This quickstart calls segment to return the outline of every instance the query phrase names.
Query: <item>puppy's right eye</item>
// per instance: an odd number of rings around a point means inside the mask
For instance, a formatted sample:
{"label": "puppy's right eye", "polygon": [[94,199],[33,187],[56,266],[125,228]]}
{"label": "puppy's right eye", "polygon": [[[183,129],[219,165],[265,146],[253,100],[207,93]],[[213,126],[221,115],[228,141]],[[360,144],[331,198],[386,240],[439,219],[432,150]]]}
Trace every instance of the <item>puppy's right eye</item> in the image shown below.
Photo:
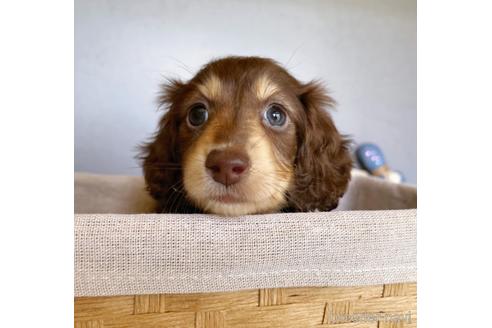
{"label": "puppy's right eye", "polygon": [[198,127],[202,125],[207,121],[208,117],[208,112],[204,104],[196,104],[189,110],[188,115],[188,122],[190,126],[194,127]]}

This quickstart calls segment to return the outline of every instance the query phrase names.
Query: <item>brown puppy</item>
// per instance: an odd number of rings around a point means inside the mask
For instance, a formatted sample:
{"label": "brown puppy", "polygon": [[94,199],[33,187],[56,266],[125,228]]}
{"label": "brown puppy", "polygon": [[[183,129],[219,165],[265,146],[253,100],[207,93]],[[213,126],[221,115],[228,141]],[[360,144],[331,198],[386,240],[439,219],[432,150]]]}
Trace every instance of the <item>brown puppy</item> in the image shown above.
{"label": "brown puppy", "polygon": [[348,184],[352,162],[347,148],[348,142],[339,134],[326,109],[335,103],[317,82],[302,84],[271,59],[254,57],[228,57],[208,63],[187,83],[173,80],[164,86],[160,103],[168,109],[160,122],[158,131],[151,141],[142,147],[143,168],[149,192],[159,203],[158,212],[203,212],[224,215],[239,215],[274,212],[282,210],[295,211],[330,210],[336,207]]}

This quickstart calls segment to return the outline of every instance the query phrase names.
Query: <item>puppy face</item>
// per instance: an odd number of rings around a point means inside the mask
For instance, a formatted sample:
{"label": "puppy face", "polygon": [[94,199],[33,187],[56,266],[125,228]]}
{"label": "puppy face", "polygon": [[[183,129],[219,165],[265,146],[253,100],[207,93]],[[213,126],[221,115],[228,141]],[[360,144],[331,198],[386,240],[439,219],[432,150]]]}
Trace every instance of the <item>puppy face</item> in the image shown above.
{"label": "puppy face", "polygon": [[[330,99],[323,93],[318,95],[316,84],[302,85],[272,60],[253,57],[230,57],[209,63],[188,83],[173,81],[166,86],[161,102],[169,107],[161,122],[160,129],[154,140],[145,146],[143,155],[146,180],[152,195],[160,201],[163,211],[183,211],[183,204],[189,204],[200,211],[224,215],[237,215],[272,212],[288,207],[298,210],[303,209],[297,194],[321,192],[307,189],[314,187],[312,181],[303,181],[307,176],[296,168],[304,165],[300,156],[310,156],[309,152],[318,152],[338,141],[335,149],[325,149],[332,153],[346,150],[327,113],[318,117],[320,111],[309,102],[322,104]],[[309,135],[319,128],[327,130],[321,134],[335,135],[334,140],[318,140],[317,149],[307,149],[309,141],[320,137]],[[331,190],[335,195],[324,196],[338,199],[341,190]],[[345,174],[345,167],[340,167],[341,174]]]}

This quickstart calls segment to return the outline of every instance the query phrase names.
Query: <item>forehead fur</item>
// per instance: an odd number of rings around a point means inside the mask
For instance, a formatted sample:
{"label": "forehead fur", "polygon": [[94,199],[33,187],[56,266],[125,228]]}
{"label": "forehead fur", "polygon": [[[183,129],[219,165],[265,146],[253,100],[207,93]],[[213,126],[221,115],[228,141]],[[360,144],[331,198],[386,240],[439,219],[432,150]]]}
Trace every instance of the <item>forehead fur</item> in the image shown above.
{"label": "forehead fur", "polygon": [[265,100],[272,96],[274,94],[279,91],[279,87],[271,80],[267,74],[261,74],[256,80],[254,84],[254,91],[257,98],[261,101]]}
{"label": "forehead fur", "polygon": [[221,92],[222,88],[222,84],[221,80],[213,73],[209,73],[211,74],[207,74],[203,80],[203,82],[198,82],[197,87],[202,94],[209,99],[213,99],[218,98]]}
{"label": "forehead fur", "polygon": [[231,95],[239,88],[251,90],[254,95],[260,100],[264,100],[282,89],[288,88],[296,90],[300,87],[300,83],[283,68],[273,60],[267,58],[251,57],[228,57],[213,61],[203,67],[191,81],[206,98],[213,99],[219,97],[225,94]]}

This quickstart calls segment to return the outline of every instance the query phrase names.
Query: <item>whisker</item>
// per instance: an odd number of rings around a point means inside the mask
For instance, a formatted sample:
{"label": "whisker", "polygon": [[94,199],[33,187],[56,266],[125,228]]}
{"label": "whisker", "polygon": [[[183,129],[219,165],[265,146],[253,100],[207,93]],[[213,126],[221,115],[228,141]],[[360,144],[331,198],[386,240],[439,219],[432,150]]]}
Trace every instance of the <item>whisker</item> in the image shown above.
{"label": "whisker", "polygon": [[[262,183],[264,185],[269,189],[273,189],[273,192],[271,192],[265,196],[263,197],[268,198],[273,197],[276,192],[280,193],[284,196],[286,200],[298,208],[301,208],[300,204],[290,195],[281,187],[277,184],[272,183],[267,180],[263,180]],[[277,178],[277,176],[273,174],[267,174],[263,172],[257,172],[260,173],[264,177],[273,178]]]}
{"label": "whisker", "polygon": [[288,66],[290,62],[295,56],[300,49],[304,44],[306,42],[301,43],[295,50],[294,50],[292,54],[289,58],[288,60],[284,65],[285,68],[286,66],[286,69],[291,69]]}
{"label": "whisker", "polygon": [[152,166],[146,166],[145,169],[154,170],[174,170],[178,171],[182,170],[182,168],[174,167],[168,167]]}
{"label": "whisker", "polygon": [[180,202],[183,197],[183,187],[181,183],[179,187],[174,187],[173,189],[174,191],[171,198],[173,200],[172,201],[168,209],[170,213],[177,213],[177,210],[181,202]]}
{"label": "whisker", "polygon": [[174,202],[175,198],[178,197],[179,197],[179,192],[181,184],[182,186],[182,182],[183,181],[179,180],[177,182],[172,185],[168,188],[168,193],[167,193],[169,196],[166,200],[164,207],[166,210],[166,211],[170,208],[167,206],[171,203],[169,202]]}
{"label": "whisker", "polygon": [[176,167],[181,167],[182,165],[178,163],[168,162],[155,162],[151,163],[147,163],[142,166],[159,166]]}
{"label": "whisker", "polygon": [[176,192],[177,197],[176,197],[171,205],[170,210],[171,213],[178,213],[179,208],[184,202],[184,196],[182,192]]}
{"label": "whisker", "polygon": [[187,72],[191,75],[193,75],[194,74],[192,70],[186,64],[180,60],[172,56],[165,56],[168,57],[170,59],[175,61],[178,65],[178,67],[179,67]]}

